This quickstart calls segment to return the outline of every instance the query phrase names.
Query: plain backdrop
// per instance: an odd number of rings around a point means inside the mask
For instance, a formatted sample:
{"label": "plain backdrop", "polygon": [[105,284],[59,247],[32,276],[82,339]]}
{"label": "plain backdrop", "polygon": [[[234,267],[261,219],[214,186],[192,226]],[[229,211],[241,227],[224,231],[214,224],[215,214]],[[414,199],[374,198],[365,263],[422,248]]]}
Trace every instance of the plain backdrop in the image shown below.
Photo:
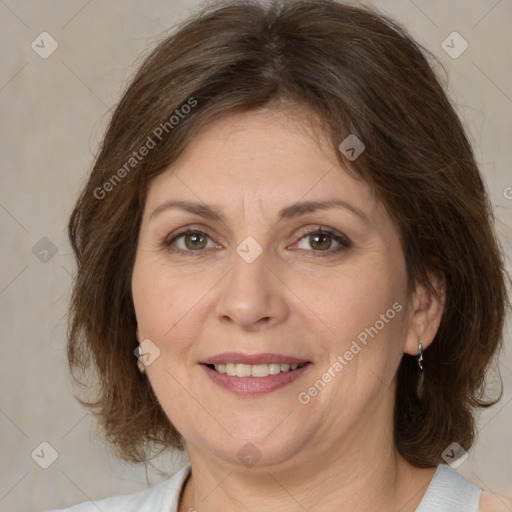
{"label": "plain backdrop", "polygon": [[[66,332],[66,310],[75,266],[67,239],[66,226],[70,210],[88,173],[111,112],[142,54],[150,50],[159,36],[198,7],[200,1],[75,0],[0,0],[0,110],[1,187],[0,192],[0,337],[2,341],[0,384],[0,511],[42,511],[110,495],[134,492],[171,476],[187,459],[179,454],[157,459],[154,467],[131,467],[109,455],[90,415],[73,398],[65,354]],[[508,0],[373,0],[378,8],[404,23],[414,37],[437,56],[448,71],[448,89],[470,133],[495,209],[498,231],[508,255],[512,256],[512,188],[511,127],[512,103],[511,62],[512,34],[512,2]],[[501,364],[505,389],[501,402],[478,416],[478,442],[458,471],[479,486],[512,497],[512,380],[510,340],[507,336],[507,352]],[[467,50],[455,59],[444,50],[442,44],[455,30],[468,44]],[[48,58],[42,58],[43,48],[32,47],[44,36],[46,53],[51,50],[51,40],[40,33],[47,32],[59,46]],[[56,459],[46,470],[40,467],[43,452],[47,462]]]}

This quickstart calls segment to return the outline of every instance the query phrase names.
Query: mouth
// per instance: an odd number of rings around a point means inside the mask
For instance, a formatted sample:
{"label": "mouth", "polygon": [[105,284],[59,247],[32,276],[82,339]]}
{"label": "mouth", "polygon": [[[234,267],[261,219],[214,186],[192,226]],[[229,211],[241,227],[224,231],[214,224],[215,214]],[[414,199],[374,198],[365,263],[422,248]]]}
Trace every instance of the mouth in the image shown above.
{"label": "mouth", "polygon": [[277,363],[250,365],[249,364],[237,363],[207,364],[209,368],[219,373],[234,377],[246,378],[249,377],[264,378],[270,375],[276,375],[283,373],[292,372],[310,363],[305,362],[300,364],[282,363]]}
{"label": "mouth", "polygon": [[259,395],[271,392],[287,385],[298,379],[308,370],[312,363],[303,359],[275,354],[261,354],[249,356],[244,354],[226,353],[214,357],[201,362],[200,365],[213,382],[223,388],[237,395]]}

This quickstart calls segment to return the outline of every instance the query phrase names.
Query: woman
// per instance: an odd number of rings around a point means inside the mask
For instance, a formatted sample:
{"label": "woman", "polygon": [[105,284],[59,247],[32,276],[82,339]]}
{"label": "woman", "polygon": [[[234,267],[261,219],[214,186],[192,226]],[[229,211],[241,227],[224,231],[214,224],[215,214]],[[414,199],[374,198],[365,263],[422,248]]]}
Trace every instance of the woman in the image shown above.
{"label": "woman", "polygon": [[474,408],[487,405],[481,394],[487,370],[500,351],[508,302],[503,258],[492,227],[492,209],[466,133],[422,50],[396,23],[370,10],[326,1],[284,1],[267,6],[254,2],[230,2],[205,9],[160,43],[142,65],[116,109],[91,174],[70,219],[69,234],[79,264],[71,307],[68,354],[72,371],[95,370],[99,386],[98,398],[87,404],[96,412],[110,441],[124,460],[144,463],[159,449],[186,449],[191,463],[169,480],[141,493],[71,507],[71,511],[229,511],[233,510],[382,511],[472,511],[508,510],[512,502],[486,493],[453,470],[475,440]]}

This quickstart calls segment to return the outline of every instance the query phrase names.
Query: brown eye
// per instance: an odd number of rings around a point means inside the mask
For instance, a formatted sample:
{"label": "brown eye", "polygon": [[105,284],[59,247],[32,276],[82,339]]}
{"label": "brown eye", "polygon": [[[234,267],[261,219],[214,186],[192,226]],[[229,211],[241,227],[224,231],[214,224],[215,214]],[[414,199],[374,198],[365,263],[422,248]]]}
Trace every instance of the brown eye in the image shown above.
{"label": "brown eye", "polygon": [[195,230],[188,230],[178,234],[164,244],[169,249],[179,253],[201,252],[201,250],[207,248],[207,243],[210,238],[209,235],[201,231]]}
{"label": "brown eye", "polygon": [[321,250],[330,249],[332,242],[332,237],[321,233],[317,234],[309,235],[310,244],[313,248]]}
{"label": "brown eye", "polygon": [[185,245],[187,248],[192,250],[204,248],[206,245],[207,235],[202,234],[198,233],[192,233],[182,236],[184,237]]}
{"label": "brown eye", "polygon": [[[311,252],[315,255],[324,256],[324,254],[314,254],[317,253],[326,253],[325,256],[331,255],[339,252],[351,246],[350,241],[344,236],[333,231],[322,229],[314,229],[316,230],[311,230],[303,235],[298,242],[298,247],[301,249],[305,249]],[[306,240],[309,245],[313,250],[313,252],[305,247],[299,247],[303,240]],[[333,246],[333,240],[336,244],[334,249],[330,250]]]}
{"label": "brown eye", "polygon": [[[296,243],[301,250],[305,250],[315,256],[329,256],[342,251],[347,248],[351,247],[351,242],[343,235],[337,232],[320,228],[304,233],[297,243]],[[165,247],[172,252],[184,255],[189,255],[205,253],[204,249],[217,247],[213,242],[208,234],[202,231],[189,229],[176,235],[164,243]],[[301,247],[302,240],[307,240],[309,247]],[[213,244],[208,246],[209,241]],[[336,244],[333,249],[333,243]]]}

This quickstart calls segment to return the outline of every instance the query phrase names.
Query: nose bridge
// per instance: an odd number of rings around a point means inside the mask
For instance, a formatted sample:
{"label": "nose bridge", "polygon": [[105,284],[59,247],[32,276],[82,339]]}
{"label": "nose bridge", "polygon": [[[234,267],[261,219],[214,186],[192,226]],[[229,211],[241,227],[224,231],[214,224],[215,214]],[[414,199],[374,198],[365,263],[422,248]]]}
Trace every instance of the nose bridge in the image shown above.
{"label": "nose bridge", "polygon": [[285,311],[284,296],[283,291],[270,270],[271,256],[268,250],[264,248],[254,237],[249,236],[237,245],[233,253],[231,270],[226,278],[216,309],[219,317],[227,318],[247,328],[265,319],[265,322],[282,317]]}
{"label": "nose bridge", "polygon": [[234,287],[235,291],[242,291],[241,295],[250,299],[249,292],[253,295],[253,300],[256,300],[258,295],[269,295],[271,285],[268,274],[270,272],[267,268],[270,263],[270,257],[269,250],[264,248],[254,237],[249,236],[236,246],[232,260],[232,269],[230,279],[229,277],[230,286]]}

